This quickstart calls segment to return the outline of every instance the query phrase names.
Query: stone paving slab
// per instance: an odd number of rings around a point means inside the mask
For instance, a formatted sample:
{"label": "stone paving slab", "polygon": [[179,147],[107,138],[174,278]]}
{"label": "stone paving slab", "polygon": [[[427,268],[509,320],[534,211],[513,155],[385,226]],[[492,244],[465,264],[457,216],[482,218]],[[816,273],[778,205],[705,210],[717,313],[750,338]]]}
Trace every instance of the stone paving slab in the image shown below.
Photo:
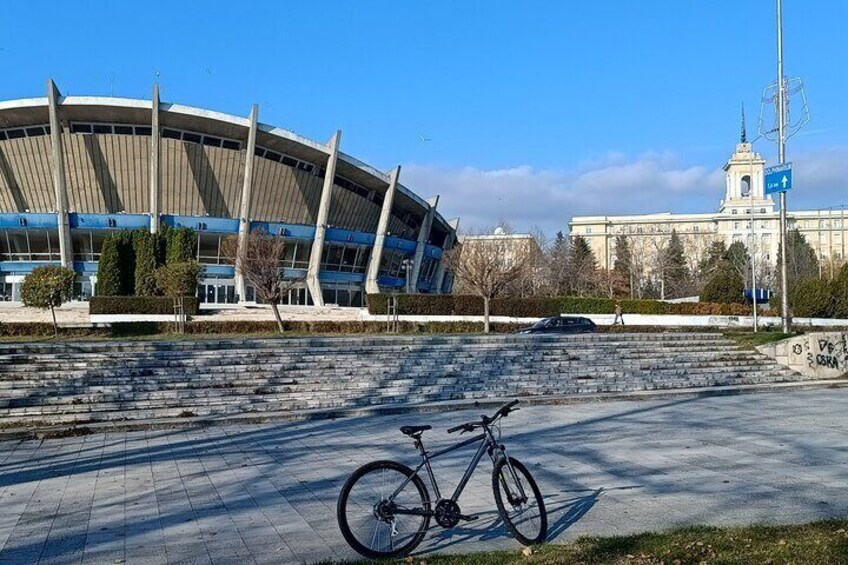
{"label": "stone paving slab", "polygon": [[[0,442],[0,564],[125,563],[310,563],[323,559],[357,558],[339,534],[335,516],[336,497],[345,479],[358,466],[379,457],[415,464],[413,446],[396,428],[405,423],[430,423],[435,429],[425,434],[425,444],[433,450],[454,440],[443,429],[480,415],[481,409],[435,414],[386,415],[316,421],[97,434],[61,439]],[[794,523],[848,515],[848,390],[835,389],[718,397],[666,399],[526,407],[504,421],[504,439],[512,454],[527,463],[544,493],[549,510],[550,538],[564,542],[582,535],[625,534],[692,524]],[[451,530],[432,529],[421,551],[467,552],[520,546],[504,532],[496,517],[488,465],[484,461],[460,501],[464,513],[479,513],[480,519]],[[473,451],[453,453],[435,463],[442,491],[451,492]]]}

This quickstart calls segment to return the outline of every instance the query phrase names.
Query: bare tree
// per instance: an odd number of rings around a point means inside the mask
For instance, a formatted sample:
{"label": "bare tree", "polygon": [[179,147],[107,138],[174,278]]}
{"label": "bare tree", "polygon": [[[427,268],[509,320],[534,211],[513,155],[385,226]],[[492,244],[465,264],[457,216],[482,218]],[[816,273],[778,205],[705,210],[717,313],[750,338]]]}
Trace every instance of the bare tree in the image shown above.
{"label": "bare tree", "polygon": [[226,243],[223,253],[230,258],[235,258],[236,270],[248,283],[254,287],[256,294],[262,301],[270,303],[278,327],[279,333],[283,333],[284,329],[278,306],[283,296],[297,282],[285,278],[283,266],[286,244],[283,238],[271,235],[265,230],[258,229],[250,232],[246,240],[245,250],[237,250],[237,241],[231,240]]}
{"label": "bare tree", "polygon": [[506,293],[514,284],[517,277],[526,269],[532,255],[527,244],[516,245],[514,239],[494,236],[461,240],[461,244],[445,254],[446,266],[453,272],[458,285],[458,290],[472,293],[481,297],[484,305],[484,332],[490,333],[490,300]]}

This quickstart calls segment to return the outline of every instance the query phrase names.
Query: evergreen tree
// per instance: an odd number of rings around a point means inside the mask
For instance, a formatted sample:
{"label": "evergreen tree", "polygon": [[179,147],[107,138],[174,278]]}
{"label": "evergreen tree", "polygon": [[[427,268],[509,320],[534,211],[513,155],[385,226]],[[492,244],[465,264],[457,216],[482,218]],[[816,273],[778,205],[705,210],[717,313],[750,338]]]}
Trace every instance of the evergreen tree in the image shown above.
{"label": "evergreen tree", "polygon": [[117,296],[121,294],[121,282],[119,240],[116,233],[112,232],[107,235],[103,242],[99,259],[96,289],[96,294],[100,296]]}
{"label": "evergreen tree", "polygon": [[700,298],[701,302],[722,303],[744,303],[744,283],[742,278],[739,274],[727,261],[718,266],[709,280],[701,293]]}
{"label": "evergreen tree", "polygon": [[561,230],[556,235],[553,245],[551,247],[549,261],[548,261],[551,279],[551,293],[555,296],[565,296],[572,293],[573,281],[570,275],[571,269],[571,263],[569,251],[569,242]]}
{"label": "evergreen tree", "polygon": [[616,236],[614,249],[615,259],[613,269],[613,290],[614,294],[627,296],[632,295],[632,257],[629,242],[625,235]]}
{"label": "evergreen tree", "polygon": [[727,248],[723,240],[717,240],[712,242],[706,251],[705,255],[698,264],[698,273],[702,280],[708,280],[716,273],[727,253]]}
{"label": "evergreen tree", "polygon": [[[791,295],[793,285],[798,282],[819,276],[819,266],[815,251],[797,229],[788,230],[786,239],[787,259],[787,280]],[[771,303],[773,307],[780,308],[781,302],[781,279],[779,275],[775,279],[775,290],[771,296]],[[779,244],[777,253],[778,273],[782,248]]]}
{"label": "evergreen tree", "polygon": [[579,296],[583,296],[591,293],[596,285],[597,277],[597,262],[594,254],[586,239],[579,235],[572,237],[569,256],[570,256],[571,272],[574,283],[573,291]]}
{"label": "evergreen tree", "polygon": [[166,247],[167,251],[166,264],[190,261],[195,259],[197,241],[197,237],[196,233],[193,229],[185,227],[179,227],[177,228],[170,228],[168,231]]}
{"label": "evergreen tree", "polygon": [[155,269],[158,268],[156,247],[158,242],[156,235],[143,230],[136,230],[133,235],[133,244],[135,256],[134,289],[135,296],[153,296],[157,294],[157,287],[155,277]]}
{"label": "evergreen tree", "polygon": [[832,282],[833,302],[833,316],[836,318],[848,318],[848,264],[845,264],[840,270],[837,276]]}
{"label": "evergreen tree", "polygon": [[743,280],[743,284],[748,285],[750,281],[751,265],[751,260],[747,248],[742,242],[736,241],[731,244],[728,248],[724,258],[729,265],[736,271]]}
{"label": "evergreen tree", "polygon": [[684,296],[688,289],[689,273],[685,258],[682,242],[676,231],[673,230],[667,246],[663,253],[665,256],[663,260],[663,279],[666,296],[677,297]]}
{"label": "evergreen tree", "polygon": [[128,230],[124,230],[118,233],[119,268],[120,270],[120,294],[126,296],[130,296],[134,294],[135,290],[135,270],[136,266],[134,245],[133,242],[133,232]]}

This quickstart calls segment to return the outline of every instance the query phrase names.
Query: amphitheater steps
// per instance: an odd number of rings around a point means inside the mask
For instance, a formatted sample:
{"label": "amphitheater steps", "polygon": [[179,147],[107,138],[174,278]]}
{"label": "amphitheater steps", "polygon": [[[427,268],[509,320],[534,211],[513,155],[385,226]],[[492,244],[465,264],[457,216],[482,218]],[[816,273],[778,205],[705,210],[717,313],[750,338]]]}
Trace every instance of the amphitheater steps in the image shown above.
{"label": "amphitheater steps", "polygon": [[588,395],[746,385],[767,385],[804,380],[799,375],[754,352],[743,350],[720,334],[604,334],[573,336],[410,336],[112,343],[108,342],[16,344],[0,344],[0,422],[5,427],[27,424],[107,422],[194,417],[222,417],[241,414],[281,414],[312,410],[331,410],[495,398]]}

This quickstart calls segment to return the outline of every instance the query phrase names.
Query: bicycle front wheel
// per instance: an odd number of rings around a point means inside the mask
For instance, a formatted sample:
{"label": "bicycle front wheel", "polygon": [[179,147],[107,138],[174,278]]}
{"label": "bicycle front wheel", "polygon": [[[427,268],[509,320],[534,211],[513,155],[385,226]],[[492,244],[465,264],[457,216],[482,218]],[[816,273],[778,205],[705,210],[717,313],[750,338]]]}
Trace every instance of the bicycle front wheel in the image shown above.
{"label": "bicycle front wheel", "polygon": [[531,545],[543,542],[547,534],[547,517],[543,499],[535,481],[525,466],[514,458],[502,457],[495,465],[492,478],[494,495],[499,513],[507,529],[524,545]]}
{"label": "bicycle front wheel", "polygon": [[429,526],[430,516],[430,505],[428,493],[422,479],[407,466],[391,461],[376,461],[363,466],[353,473],[343,487],[338,500],[337,515],[340,529],[345,539],[351,547],[363,556],[374,559],[399,557],[410,552],[421,543]]}

